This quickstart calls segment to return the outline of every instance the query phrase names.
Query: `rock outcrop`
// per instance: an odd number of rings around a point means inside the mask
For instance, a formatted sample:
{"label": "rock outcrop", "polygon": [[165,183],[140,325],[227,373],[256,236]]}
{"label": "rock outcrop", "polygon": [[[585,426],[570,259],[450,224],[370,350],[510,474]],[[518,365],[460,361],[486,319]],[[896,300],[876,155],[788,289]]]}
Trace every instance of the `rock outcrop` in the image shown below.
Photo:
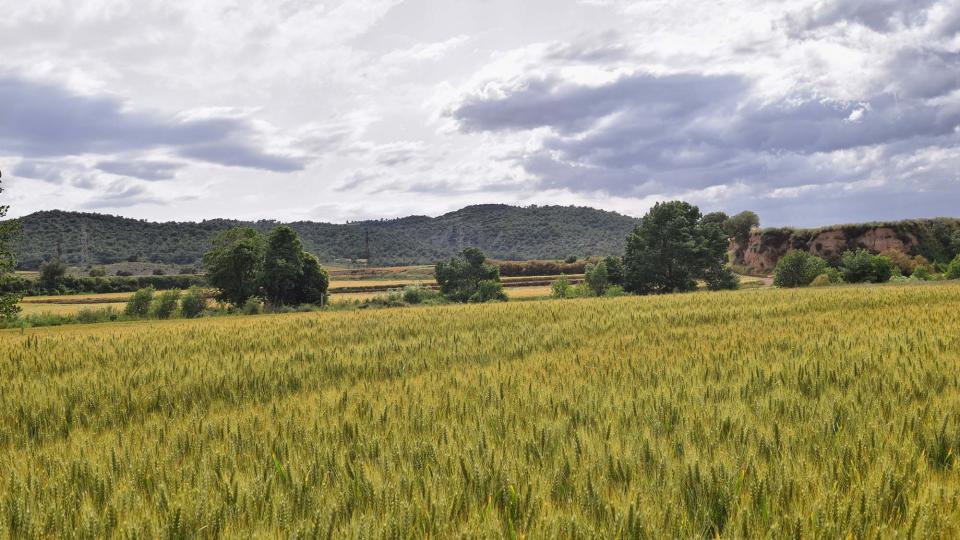
{"label": "rock outcrop", "polygon": [[955,256],[960,249],[960,220],[949,218],[926,219],[877,224],[845,225],[815,229],[755,229],[751,234],[745,247],[733,241],[731,248],[734,262],[751,273],[766,274],[772,272],[780,258],[791,250],[804,250],[823,258],[834,264],[838,263],[842,253],[848,250],[866,249],[874,253],[890,250],[900,251],[908,255],[922,255],[932,261],[945,261]]}

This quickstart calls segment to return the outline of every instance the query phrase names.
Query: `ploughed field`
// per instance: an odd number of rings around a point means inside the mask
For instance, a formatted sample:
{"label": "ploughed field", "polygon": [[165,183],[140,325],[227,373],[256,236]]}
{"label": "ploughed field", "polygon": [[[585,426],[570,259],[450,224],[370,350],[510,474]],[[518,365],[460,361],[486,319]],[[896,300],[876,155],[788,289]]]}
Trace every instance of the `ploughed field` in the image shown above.
{"label": "ploughed field", "polygon": [[960,530],[960,284],[944,284],[734,292],[221,318],[0,331],[0,537],[328,537],[339,538],[495,536],[560,537],[958,537]]}

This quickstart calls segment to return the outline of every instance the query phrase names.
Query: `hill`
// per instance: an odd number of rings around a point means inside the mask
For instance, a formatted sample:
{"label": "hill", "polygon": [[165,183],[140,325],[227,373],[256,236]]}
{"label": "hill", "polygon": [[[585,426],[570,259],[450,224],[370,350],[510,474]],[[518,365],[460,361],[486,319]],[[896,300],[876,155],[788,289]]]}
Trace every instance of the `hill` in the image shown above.
{"label": "hill", "polygon": [[[476,205],[436,217],[414,216],[397,219],[334,224],[304,221],[289,223],[300,235],[307,249],[327,262],[343,259],[366,259],[378,265],[425,264],[450,256],[465,246],[478,246],[491,257],[510,260],[555,259],[573,254],[583,256],[616,254],[623,251],[625,238],[637,220],[617,213],[582,207],[540,206]],[[70,265],[94,265],[136,260],[185,265],[197,263],[218,232],[236,226],[250,226],[265,232],[281,223],[274,221],[248,222],[220,219],[197,222],[153,222],[100,214],[44,210],[21,218],[22,232],[17,247],[19,268],[32,269],[59,252]]]}

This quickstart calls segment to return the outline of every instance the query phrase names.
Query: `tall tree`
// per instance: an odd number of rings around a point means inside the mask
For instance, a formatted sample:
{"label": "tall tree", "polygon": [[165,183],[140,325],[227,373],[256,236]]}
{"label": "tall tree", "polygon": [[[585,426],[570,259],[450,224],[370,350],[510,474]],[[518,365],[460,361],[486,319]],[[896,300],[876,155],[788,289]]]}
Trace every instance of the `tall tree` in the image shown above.
{"label": "tall tree", "polygon": [[273,305],[293,305],[298,303],[298,288],[304,265],[305,256],[302,243],[297,234],[293,229],[287,226],[280,226],[272,230],[268,236],[261,275],[261,286],[266,300]]}
{"label": "tall tree", "polygon": [[258,294],[258,288],[265,250],[265,242],[263,236],[253,228],[239,227],[220,232],[214,239],[213,248],[204,255],[203,260],[209,283],[218,290],[217,295],[218,300],[228,302],[236,306],[241,306],[250,298]]}
{"label": "tall tree", "polygon": [[322,267],[317,257],[309,253],[304,253],[302,271],[298,281],[297,294],[297,303],[304,304],[325,305],[327,298],[327,292],[329,285],[329,275]]}
{"label": "tall tree", "polygon": [[656,203],[627,238],[627,250],[624,258],[625,272],[625,290],[640,294],[658,294],[694,290],[696,285],[695,279],[707,277],[725,264],[727,238],[713,220],[703,223],[698,207],[682,201]]}
{"label": "tall tree", "polygon": [[[0,280],[5,279],[14,271],[16,260],[11,245],[15,235],[19,228],[19,222],[11,220],[0,223]],[[0,297],[0,319],[11,319],[16,318],[20,310],[18,304],[22,295],[11,293],[2,293]],[[9,209],[8,205],[0,205],[0,218],[5,217]],[[2,186],[0,186],[0,193],[4,192]]]}
{"label": "tall tree", "polygon": [[744,211],[731,217],[721,224],[726,235],[734,240],[743,248],[745,248],[749,240],[750,233],[753,228],[759,226],[760,221],[758,215],[751,211]]}

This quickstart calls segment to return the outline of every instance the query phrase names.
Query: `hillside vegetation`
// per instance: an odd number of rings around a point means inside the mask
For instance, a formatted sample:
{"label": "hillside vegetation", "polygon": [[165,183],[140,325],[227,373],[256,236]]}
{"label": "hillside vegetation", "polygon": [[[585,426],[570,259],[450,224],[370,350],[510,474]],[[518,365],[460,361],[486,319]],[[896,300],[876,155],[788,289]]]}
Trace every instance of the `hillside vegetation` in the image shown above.
{"label": "hillside vegetation", "polygon": [[182,538],[249,537],[333,538],[458,537],[734,537],[927,538],[960,536],[960,467],[960,374],[960,284],[753,291],[215,319],[0,331],[0,538],[78,537]]}
{"label": "hillside vegetation", "polygon": [[[579,256],[603,256],[623,252],[625,237],[637,222],[634,218],[590,208],[549,206],[523,208],[504,205],[480,205],[469,207],[434,218],[418,216],[392,220],[356,222],[345,224],[298,222],[288,224],[300,235],[307,250],[325,261],[344,259],[365,259],[369,251],[370,262],[376,264],[432,264],[470,246],[480,248],[492,258],[509,260],[558,259],[573,254]],[[243,222],[228,220],[156,223],[107,215],[57,211],[33,213],[21,219],[22,231],[16,250],[20,268],[31,269],[60,252],[64,260],[71,265],[94,265],[136,260],[191,265],[197,264],[217,233],[236,226],[250,226],[264,233],[279,225],[273,221]]]}

